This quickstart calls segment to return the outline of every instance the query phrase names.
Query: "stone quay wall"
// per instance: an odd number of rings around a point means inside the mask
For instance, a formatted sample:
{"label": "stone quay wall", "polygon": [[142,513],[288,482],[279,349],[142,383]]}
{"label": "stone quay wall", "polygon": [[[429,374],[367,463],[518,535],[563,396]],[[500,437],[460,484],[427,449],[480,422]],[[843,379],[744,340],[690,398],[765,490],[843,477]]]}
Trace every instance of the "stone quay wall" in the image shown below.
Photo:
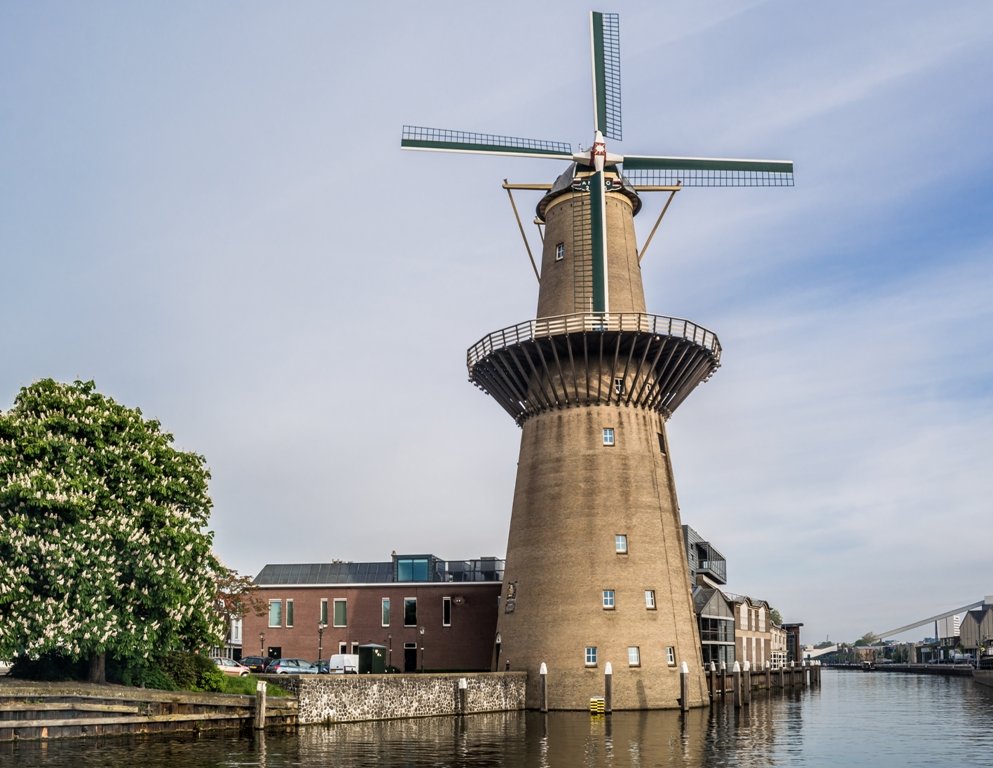
{"label": "stone quay wall", "polygon": [[[502,673],[349,675],[294,675],[280,676],[274,682],[296,694],[298,701],[298,724],[309,724],[377,720],[520,710],[525,709],[526,672],[502,672]],[[459,685],[465,680],[464,689]]]}

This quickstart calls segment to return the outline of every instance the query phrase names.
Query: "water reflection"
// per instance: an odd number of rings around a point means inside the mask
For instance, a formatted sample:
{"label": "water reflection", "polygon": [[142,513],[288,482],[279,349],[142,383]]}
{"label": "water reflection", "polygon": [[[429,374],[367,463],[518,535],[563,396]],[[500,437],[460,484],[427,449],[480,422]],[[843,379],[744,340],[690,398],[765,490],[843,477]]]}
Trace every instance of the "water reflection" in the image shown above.
{"label": "water reflection", "polygon": [[102,766],[109,768],[175,768],[315,768],[329,766],[351,768],[532,766],[543,768],[617,766],[698,768],[792,766],[916,766],[993,764],[993,735],[989,727],[993,713],[993,692],[966,680],[884,674],[825,672],[822,687],[784,695],[756,695],[748,707],[719,706],[690,712],[616,712],[610,717],[591,717],[585,713],[505,713],[453,718],[433,718],[301,728],[296,733],[257,735],[245,734],[58,741],[0,745],[0,766],[59,768]]}

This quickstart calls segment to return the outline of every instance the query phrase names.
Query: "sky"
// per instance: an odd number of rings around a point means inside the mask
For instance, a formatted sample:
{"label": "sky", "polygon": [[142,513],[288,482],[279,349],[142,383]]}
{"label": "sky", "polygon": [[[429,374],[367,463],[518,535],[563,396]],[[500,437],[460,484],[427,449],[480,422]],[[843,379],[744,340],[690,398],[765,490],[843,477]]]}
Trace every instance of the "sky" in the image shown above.
{"label": "sky", "polygon": [[[565,167],[550,161],[400,151],[401,125],[408,124],[590,144],[592,127],[587,8],[571,3],[99,2],[0,2],[0,410],[11,407],[19,389],[41,378],[93,380],[100,391],[161,421],[182,449],[202,453],[210,466],[215,550],[227,565],[252,576],[266,563],[387,560],[392,550],[458,559],[505,555],[520,432],[500,406],[466,382],[465,350],[486,333],[533,318],[538,290],[501,181],[550,183]],[[668,424],[681,516],[727,557],[729,590],[769,601],[789,621],[804,622],[804,641],[855,640],[993,595],[993,476],[989,440],[993,424],[993,6],[985,0],[652,1],[595,8],[619,13],[624,140],[609,149],[636,154],[791,159],[797,166],[793,189],[686,189],[677,195],[643,263],[649,312],[690,319],[718,334],[724,348],[720,371],[684,402]],[[636,227],[643,242],[664,200],[648,194]],[[538,198],[521,192],[516,205],[530,212]]]}

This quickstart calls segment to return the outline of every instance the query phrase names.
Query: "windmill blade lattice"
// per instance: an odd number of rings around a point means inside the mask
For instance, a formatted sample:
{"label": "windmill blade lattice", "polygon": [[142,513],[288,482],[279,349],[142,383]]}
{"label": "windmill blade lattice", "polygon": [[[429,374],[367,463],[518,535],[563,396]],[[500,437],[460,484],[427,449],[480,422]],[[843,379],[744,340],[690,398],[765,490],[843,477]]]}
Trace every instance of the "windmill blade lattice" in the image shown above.
{"label": "windmill blade lattice", "polygon": [[634,156],[626,155],[623,160],[624,178],[634,185],[676,185],[698,187],[764,186],[793,186],[793,163],[788,161],[706,158]]}
{"label": "windmill blade lattice", "polygon": [[568,143],[452,130],[412,126],[403,126],[401,147],[405,149],[458,152],[480,154],[498,154],[571,160],[573,156],[572,148]]}
{"label": "windmill blade lattice", "polygon": [[600,130],[606,137],[616,140],[622,140],[619,32],[619,15],[614,13],[591,12],[591,42],[593,73],[595,131]]}

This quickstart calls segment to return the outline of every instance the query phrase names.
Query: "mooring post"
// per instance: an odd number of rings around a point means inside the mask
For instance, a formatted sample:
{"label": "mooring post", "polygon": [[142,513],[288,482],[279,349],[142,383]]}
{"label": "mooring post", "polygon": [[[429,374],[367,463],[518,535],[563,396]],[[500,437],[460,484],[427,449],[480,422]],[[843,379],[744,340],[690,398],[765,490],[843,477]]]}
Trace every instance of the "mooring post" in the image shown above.
{"label": "mooring post", "polygon": [[540,711],[543,713],[548,713],[547,690],[547,667],[545,662],[542,662],[540,666],[541,703],[541,707]]}
{"label": "mooring post", "polygon": [[254,728],[257,730],[264,730],[266,722],[266,693],[267,683],[261,680],[257,682],[256,690],[255,715]]}
{"label": "mooring post", "polygon": [[743,663],[742,676],[743,685],[742,696],[742,703],[746,706],[750,704],[751,694],[751,663],[746,659]]}
{"label": "mooring post", "polygon": [[721,702],[726,703],[727,683],[726,679],[727,675],[727,669],[725,660],[720,660],[720,684]]}
{"label": "mooring post", "polygon": [[772,686],[771,677],[771,673],[772,667],[771,660],[767,660],[765,663],[765,685],[767,692],[771,690]]}
{"label": "mooring post", "polygon": [[683,713],[689,710],[688,702],[689,674],[688,662],[682,661],[680,667],[680,708]]}
{"label": "mooring post", "polygon": [[795,686],[795,661],[790,660],[789,665],[789,685],[791,689]]}
{"label": "mooring post", "polygon": [[714,662],[710,660],[708,667],[708,685],[710,700],[712,703],[715,699],[716,693],[716,666]]}
{"label": "mooring post", "polygon": [[604,679],[604,712],[608,715],[612,713],[612,667],[611,662],[608,661],[605,666]]}
{"label": "mooring post", "polygon": [[734,663],[732,672],[733,674],[733,700],[735,708],[740,708],[742,705],[741,674],[741,667],[737,659]]}
{"label": "mooring post", "polygon": [[458,684],[458,714],[465,714],[466,710],[467,694],[467,679],[464,677],[460,677]]}

